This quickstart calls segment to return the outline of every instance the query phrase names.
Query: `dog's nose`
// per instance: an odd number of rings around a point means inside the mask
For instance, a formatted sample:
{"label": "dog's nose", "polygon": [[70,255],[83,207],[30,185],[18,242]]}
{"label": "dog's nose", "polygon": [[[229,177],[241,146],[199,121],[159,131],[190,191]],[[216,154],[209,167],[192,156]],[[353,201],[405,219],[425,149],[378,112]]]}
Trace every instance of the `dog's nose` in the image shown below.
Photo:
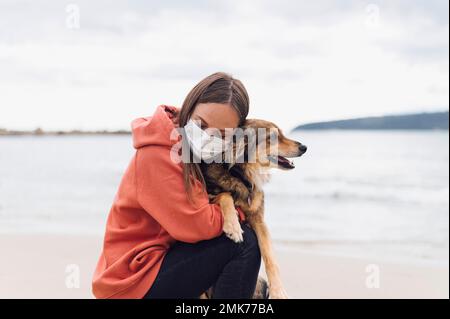
{"label": "dog's nose", "polygon": [[307,146],[302,144],[302,145],[299,146],[299,150],[303,153],[305,153],[307,150]]}

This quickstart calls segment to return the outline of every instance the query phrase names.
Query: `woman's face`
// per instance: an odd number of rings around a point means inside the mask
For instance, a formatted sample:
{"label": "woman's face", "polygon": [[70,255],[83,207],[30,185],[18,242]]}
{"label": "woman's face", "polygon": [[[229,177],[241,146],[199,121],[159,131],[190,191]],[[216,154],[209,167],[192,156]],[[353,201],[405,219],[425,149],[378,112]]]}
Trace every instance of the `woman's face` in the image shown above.
{"label": "woman's face", "polygon": [[226,127],[227,128],[234,128],[238,127],[239,123],[239,117],[237,112],[230,104],[208,103],[201,103],[196,106],[194,111],[191,116],[191,119],[195,121],[197,120],[201,122],[202,129],[213,128],[219,129],[224,137]]}

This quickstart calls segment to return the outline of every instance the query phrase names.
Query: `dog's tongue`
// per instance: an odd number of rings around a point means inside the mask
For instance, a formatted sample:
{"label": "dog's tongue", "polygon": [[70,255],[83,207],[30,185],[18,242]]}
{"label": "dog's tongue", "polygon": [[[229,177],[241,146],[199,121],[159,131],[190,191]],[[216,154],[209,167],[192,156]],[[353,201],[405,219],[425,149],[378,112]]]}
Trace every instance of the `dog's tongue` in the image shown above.
{"label": "dog's tongue", "polygon": [[278,159],[279,163],[285,164],[291,166],[293,166],[293,163],[286,158],[282,156],[278,156]]}

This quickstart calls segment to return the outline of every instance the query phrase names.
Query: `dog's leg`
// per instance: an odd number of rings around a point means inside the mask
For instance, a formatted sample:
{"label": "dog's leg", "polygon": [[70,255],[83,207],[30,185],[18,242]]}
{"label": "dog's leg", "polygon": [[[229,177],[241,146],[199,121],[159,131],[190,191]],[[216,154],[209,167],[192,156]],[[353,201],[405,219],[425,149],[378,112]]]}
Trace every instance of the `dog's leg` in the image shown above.
{"label": "dog's leg", "polygon": [[254,215],[249,218],[249,222],[251,226],[254,230],[257,236],[262,258],[264,262],[267,276],[269,283],[269,295],[270,299],[288,299],[288,295],[284,289],[282,283],[279,268],[275,258],[271,242],[269,231],[263,219],[263,214],[257,214],[259,215]]}
{"label": "dog's leg", "polygon": [[288,297],[283,287],[279,269],[273,250],[269,231],[264,220],[264,193],[261,191],[256,191],[253,196],[253,202],[249,205],[245,205],[245,203],[240,204],[244,208],[249,224],[254,230],[257,236],[262,258],[264,262],[269,283],[269,295],[271,299],[287,299]]}
{"label": "dog's leg", "polygon": [[200,296],[199,299],[212,299],[213,290],[213,286],[211,287]]}
{"label": "dog's leg", "polygon": [[238,213],[235,207],[233,198],[229,192],[225,192],[219,194],[215,197],[214,202],[220,205],[222,212],[224,220],[223,226],[223,230],[227,236],[235,242],[243,242],[243,231],[239,222]]}

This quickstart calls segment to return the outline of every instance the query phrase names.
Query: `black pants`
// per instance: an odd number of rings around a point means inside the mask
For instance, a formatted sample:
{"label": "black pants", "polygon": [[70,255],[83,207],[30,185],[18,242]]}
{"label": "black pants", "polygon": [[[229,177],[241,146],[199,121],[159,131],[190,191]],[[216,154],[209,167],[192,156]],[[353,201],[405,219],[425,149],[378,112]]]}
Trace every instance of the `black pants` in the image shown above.
{"label": "black pants", "polygon": [[177,242],[171,247],[164,258],[159,272],[151,288],[144,297],[145,299],[160,298],[197,298],[213,285],[213,298],[233,299],[238,298],[251,298],[254,292],[261,262],[261,256],[255,232],[246,224],[241,224],[244,231],[243,235],[244,241],[240,243],[235,243],[224,234],[218,237],[193,244]]}

